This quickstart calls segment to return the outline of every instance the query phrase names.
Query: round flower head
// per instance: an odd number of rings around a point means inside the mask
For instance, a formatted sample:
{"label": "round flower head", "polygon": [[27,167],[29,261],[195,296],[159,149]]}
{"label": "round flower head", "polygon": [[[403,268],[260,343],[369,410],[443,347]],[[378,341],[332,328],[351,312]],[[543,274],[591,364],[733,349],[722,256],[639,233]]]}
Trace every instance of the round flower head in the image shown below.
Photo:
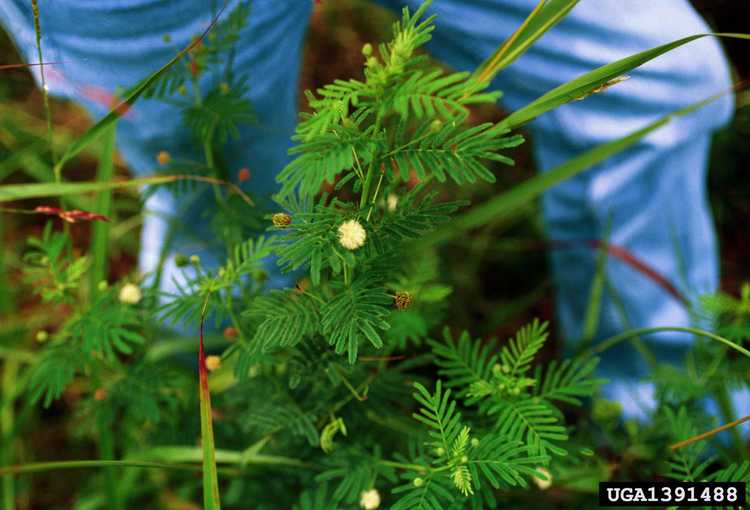
{"label": "round flower head", "polygon": [[399,310],[405,310],[411,305],[412,301],[412,297],[410,293],[406,291],[399,291],[395,293],[394,301],[395,307]]}
{"label": "round flower head", "polygon": [[221,358],[215,355],[211,355],[206,357],[205,361],[205,365],[208,371],[213,371],[219,368],[221,364]]}
{"label": "round flower head", "polygon": [[351,219],[345,222],[340,225],[338,230],[339,236],[339,243],[345,248],[349,250],[355,250],[363,246],[367,237],[364,227],[356,220]]}
{"label": "round flower head", "polygon": [[142,296],[141,290],[136,284],[128,283],[122,287],[119,293],[119,298],[120,302],[127,304],[137,304],[141,300]]}
{"label": "round flower head", "polygon": [[272,222],[275,227],[280,228],[285,228],[290,225],[292,221],[292,217],[288,214],[284,213],[275,213],[272,217]]}
{"label": "round flower head", "polygon": [[360,507],[366,510],[374,510],[380,507],[381,499],[379,493],[376,489],[369,489],[371,490],[361,492],[360,503]]}

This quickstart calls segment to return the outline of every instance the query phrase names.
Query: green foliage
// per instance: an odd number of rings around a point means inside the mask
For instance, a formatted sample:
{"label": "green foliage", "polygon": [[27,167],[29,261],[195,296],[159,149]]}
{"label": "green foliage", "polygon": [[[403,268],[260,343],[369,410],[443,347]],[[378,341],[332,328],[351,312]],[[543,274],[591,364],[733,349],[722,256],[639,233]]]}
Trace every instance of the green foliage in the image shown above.
{"label": "green foliage", "polygon": [[31,238],[28,242],[31,249],[24,255],[25,269],[25,279],[42,298],[44,302],[71,302],[86,270],[88,265],[88,257],[73,257],[70,238],[61,233],[52,231],[52,222],[48,222],[45,226],[41,238]]}
{"label": "green foliage", "polygon": [[[475,105],[495,103],[501,93],[488,91],[488,76],[514,59],[574,2],[554,0],[558,14],[544,7],[513,42],[496,54],[498,61],[475,74],[446,72],[420,50],[433,33],[433,17],[424,17],[429,1],[413,14],[405,8],[389,43],[362,48],[365,62],[361,79],[338,80],[307,95],[310,113],[301,114],[290,164],[278,175],[281,188],[272,208],[259,196],[252,207],[224,185],[237,169],[225,167],[221,148],[254,119],[247,78],[233,70],[233,49],[248,23],[249,2],[241,2],[176,59],[126,95],[134,101],[140,93],[179,105],[202,153],[201,161],[177,157],[159,167],[160,177],[121,183],[48,183],[27,191],[4,186],[0,199],[62,195],[165,183],[186,210],[199,203],[211,210],[208,238],[196,238],[196,246],[223,244],[226,262],[217,268],[187,253],[174,259],[183,272],[173,295],[161,294],[152,275],[126,277],[138,294],[122,299],[122,282],[88,291],[80,283],[92,275],[86,256],[75,256],[69,232],[54,231],[50,222],[23,259],[24,279],[45,302],[64,307],[64,317],[45,322],[37,352],[0,349],[33,365],[19,385],[29,398],[48,406],[61,397],[75,409],[78,434],[96,442],[102,458],[139,462],[161,452],[159,460],[184,470],[203,462],[204,473],[222,470],[221,496],[229,505],[306,510],[362,507],[367,493],[392,510],[538,507],[544,494],[535,490],[545,472],[566,505],[585,508],[596,481],[654,472],[678,480],[750,480],[750,463],[704,441],[667,452],[663,445],[690,438],[712,424],[700,402],[708,391],[717,402],[727,389],[744,387],[749,361],[728,355],[725,344],[697,342],[682,368],[659,363],[652,374],[658,403],[654,424],[619,423],[620,406],[598,398],[597,358],[589,355],[555,360],[547,323],[534,319],[505,342],[452,332],[456,299],[451,300],[453,263],[424,243],[454,229],[465,230],[518,207],[551,186],[633,143],[666,122],[663,118],[627,138],[602,147],[466,213],[461,221],[449,223],[467,202],[456,188],[480,180],[492,183],[502,166],[514,163],[507,153],[524,140],[508,128],[601,85],[605,74],[623,69],[623,62],[578,80],[498,123],[472,124]],[[190,474],[122,470],[104,476],[124,475],[104,502],[96,492],[102,484],[97,475],[81,491],[92,498],[80,504],[124,509],[145,502],[174,507],[199,498],[199,482]],[[716,330],[738,342],[747,340],[749,286],[737,298],[724,294],[705,298],[696,317],[716,319]],[[213,319],[199,339],[212,358],[201,367],[201,417],[193,360],[199,336],[191,332],[209,316]],[[70,157],[90,142],[109,120],[71,147]],[[3,394],[0,421],[5,420],[15,389]],[[443,327],[443,339],[428,338]],[[211,502],[211,482],[202,487]],[[217,84],[201,92],[203,81]],[[198,180],[169,179],[184,174]]]}
{"label": "green foliage", "polygon": [[549,452],[558,455],[566,455],[566,450],[558,445],[568,440],[566,429],[561,423],[562,413],[553,405],[554,401],[580,405],[580,397],[590,397],[604,380],[592,377],[597,363],[596,358],[579,358],[559,363],[553,360],[545,369],[537,367],[533,379],[526,376],[536,355],[548,338],[547,324],[535,320],[519,330],[515,338],[509,340],[497,354],[495,341],[484,343],[474,340],[465,331],[456,342],[448,330],[444,331],[445,342],[430,341],[441,376],[450,377],[448,385],[461,388],[457,394],[467,406],[478,405],[480,413],[495,418],[495,430],[512,439],[525,442],[534,455],[545,455]]}
{"label": "green foliage", "polygon": [[[483,161],[496,161],[512,165],[511,158],[498,154],[498,150],[514,147],[523,142],[520,136],[507,137],[508,129],[496,129],[492,123],[471,127],[466,126],[468,115],[467,104],[494,103],[500,94],[482,92],[488,84],[475,82],[467,73],[447,74],[439,68],[425,65],[425,56],[416,53],[417,49],[431,39],[432,17],[419,20],[430,2],[426,3],[413,15],[404,9],[402,20],[394,24],[392,41],[378,47],[379,59],[366,48],[365,80],[339,80],[318,90],[318,97],[308,90],[307,97],[313,112],[302,116],[295,139],[300,142],[292,151],[300,155],[279,174],[278,179],[282,185],[281,198],[298,191],[302,195],[314,195],[325,181],[333,183],[337,176],[344,173],[342,180],[349,180],[352,173],[364,183],[374,167],[387,164],[398,168],[396,173],[405,181],[411,168],[421,180],[433,175],[441,182],[448,176],[458,184],[473,182],[478,178],[492,182],[495,177]],[[390,123],[392,128],[383,130]]]}
{"label": "green foliage", "polygon": [[208,92],[201,102],[197,104],[186,106],[183,116],[185,122],[191,129],[198,140],[207,140],[215,139],[217,143],[224,144],[230,138],[239,138],[239,125],[252,123],[256,120],[251,104],[245,97],[247,93],[247,87],[243,82],[230,85],[220,86]]}
{"label": "green foliage", "polygon": [[384,320],[388,314],[388,306],[392,300],[382,287],[378,287],[375,280],[365,277],[361,277],[354,281],[350,286],[341,288],[337,295],[321,308],[321,321],[322,331],[337,353],[347,352],[349,361],[352,365],[356,361],[359,345],[366,340],[376,348],[383,347],[382,333],[391,326]]}
{"label": "green foliage", "polygon": [[263,319],[258,325],[251,343],[253,348],[266,352],[276,348],[292,347],[299,342],[319,331],[320,318],[314,300],[306,294],[292,291],[272,290],[266,294],[258,297],[253,301],[251,306],[244,314],[250,318],[259,317]]}

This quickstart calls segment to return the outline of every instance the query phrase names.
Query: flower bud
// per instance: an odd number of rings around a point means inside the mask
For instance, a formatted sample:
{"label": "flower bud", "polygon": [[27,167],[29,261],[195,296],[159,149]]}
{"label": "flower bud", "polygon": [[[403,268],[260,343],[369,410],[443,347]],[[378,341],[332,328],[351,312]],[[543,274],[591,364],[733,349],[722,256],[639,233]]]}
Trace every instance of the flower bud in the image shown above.
{"label": "flower bud", "polygon": [[219,368],[221,364],[221,358],[215,355],[211,355],[206,357],[205,362],[206,369],[209,371],[213,371]]}
{"label": "flower bud", "polygon": [[44,330],[41,330],[37,332],[36,337],[37,342],[44,343],[49,337],[48,333]]}
{"label": "flower bud", "polygon": [[223,335],[226,339],[231,341],[235,339],[238,335],[238,333],[237,329],[231,326],[229,326],[224,329],[223,334]]}
{"label": "flower bud", "polygon": [[362,52],[363,56],[368,57],[372,56],[373,49],[371,44],[370,43],[366,43],[362,48]]}
{"label": "flower bud", "polygon": [[165,150],[161,150],[157,155],[157,162],[161,165],[167,165],[171,160],[171,156],[169,152]]}
{"label": "flower bud", "polygon": [[251,175],[250,170],[247,168],[243,168],[238,171],[238,175],[237,177],[239,182],[244,182],[250,179]]}
{"label": "flower bud", "polygon": [[399,310],[403,310],[407,309],[411,305],[413,300],[411,294],[406,291],[399,291],[395,293],[394,301],[395,307]]}
{"label": "flower bud", "polygon": [[422,487],[424,484],[424,480],[420,477],[415,477],[412,482],[415,488],[416,487]]}
{"label": "flower bud", "polygon": [[289,226],[292,222],[292,218],[289,214],[283,213],[275,213],[272,217],[272,222],[275,227],[283,229]]}
{"label": "flower bud", "polygon": [[199,265],[200,263],[200,258],[198,255],[194,254],[195,255],[191,255],[189,258],[190,263],[194,265]]}

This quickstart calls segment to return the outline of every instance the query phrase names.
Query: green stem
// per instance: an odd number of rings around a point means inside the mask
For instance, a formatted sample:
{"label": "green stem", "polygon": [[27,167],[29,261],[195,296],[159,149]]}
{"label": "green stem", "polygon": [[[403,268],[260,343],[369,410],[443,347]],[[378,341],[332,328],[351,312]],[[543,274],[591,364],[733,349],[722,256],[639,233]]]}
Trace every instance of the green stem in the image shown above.
{"label": "green stem", "polygon": [[[109,222],[100,221],[93,222],[92,229],[91,251],[93,259],[90,275],[90,294],[93,300],[99,293],[98,284],[107,278]],[[104,136],[97,177],[97,182],[108,182],[112,179],[114,166],[113,161],[114,155],[116,130],[117,122],[108,127]],[[110,215],[112,196],[112,189],[102,191],[97,194],[95,212],[106,216]]]}
{"label": "green stem", "polygon": [[609,251],[609,238],[611,221],[608,221],[605,233],[602,237],[603,241],[600,245],[597,256],[595,274],[591,284],[589,295],[589,299],[583,325],[583,337],[579,348],[584,351],[589,347],[593,341],[599,326],[602,304],[604,290],[607,279],[606,274]]}
{"label": "green stem", "polygon": [[[374,155],[368,168],[360,199],[360,209],[364,208],[368,201],[369,192],[375,173],[375,167],[378,160],[377,155]],[[375,127],[373,132],[373,136],[377,136],[381,128],[381,116],[379,113],[376,118]]]}
{"label": "green stem", "polygon": [[0,476],[13,475],[69,469],[101,468],[104,467],[129,467],[148,468],[201,471],[202,467],[199,465],[186,465],[147,461],[129,460],[76,460],[72,461],[61,461],[32,463],[0,467]]}
{"label": "green stem", "polygon": [[34,21],[37,55],[39,64],[42,87],[42,92],[47,129],[47,135],[51,153],[52,164],[55,171],[55,178],[58,183],[61,181],[61,170],[55,164],[55,151],[53,141],[52,119],[48,91],[44,69],[44,67],[41,44],[41,35],[40,18],[38,0],[31,0]]}
{"label": "green stem", "polygon": [[385,466],[393,467],[398,469],[411,470],[426,473],[431,470],[428,467],[416,464],[410,464],[380,459],[378,463]]}
{"label": "green stem", "polygon": [[[13,444],[12,435],[14,418],[15,382],[17,376],[19,365],[17,361],[10,360],[5,363],[3,372],[2,385],[2,399],[0,399],[0,438],[2,438],[2,448],[0,451],[0,458],[4,464],[12,462],[13,450]],[[15,487],[12,475],[7,475],[2,478],[3,510],[14,510],[15,506]]]}
{"label": "green stem", "polygon": [[651,328],[644,328],[627,331],[617,335],[607,338],[587,352],[591,354],[598,354],[606,350],[623,341],[635,336],[667,331],[678,332],[685,332],[715,340],[724,344],[750,358],[750,351],[739,345],[727,339],[720,336],[697,328],[685,327],[653,327]]}
{"label": "green stem", "polygon": [[[104,460],[115,460],[115,454],[114,439],[111,428],[112,424],[100,416],[98,425],[99,429],[99,443],[100,457]],[[120,510],[122,507],[117,488],[118,470],[114,468],[110,468],[105,470],[106,490],[108,504],[108,508],[115,510]]]}
{"label": "green stem", "polygon": [[[607,291],[615,307],[618,311],[625,326],[630,329],[634,329],[627,315],[624,303],[619,293],[614,286],[609,280],[606,280]],[[631,344],[646,362],[653,371],[657,365],[657,360],[652,351],[648,348],[643,340],[640,336],[636,335],[631,338]]]}

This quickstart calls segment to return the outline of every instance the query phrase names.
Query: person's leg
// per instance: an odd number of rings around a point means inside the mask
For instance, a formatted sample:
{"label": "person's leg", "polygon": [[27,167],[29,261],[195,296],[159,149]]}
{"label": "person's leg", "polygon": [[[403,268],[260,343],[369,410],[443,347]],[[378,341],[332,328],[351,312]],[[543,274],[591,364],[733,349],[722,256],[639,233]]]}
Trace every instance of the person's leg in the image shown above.
{"label": "person's leg", "polygon": [[[212,18],[211,3],[221,7],[224,3],[199,0],[164,2],[149,0],[115,0],[104,2],[96,0],[40,1],[43,60],[56,63],[45,68],[49,91],[83,104],[96,120],[107,112],[114,92],[131,86],[158,69],[208,27]],[[275,191],[275,175],[288,161],[287,151],[296,121],[297,86],[302,42],[312,4],[305,1],[254,0],[249,18],[236,49],[234,66],[237,72],[249,76],[250,90],[248,95],[258,119],[257,124],[241,128],[241,138],[230,143],[224,156],[233,177],[241,167],[250,168],[251,179],[243,185],[259,198]],[[202,159],[200,148],[184,125],[179,108],[157,100],[141,98],[119,122],[117,136],[118,147],[129,167],[137,175],[151,174],[157,167],[156,154],[165,149],[176,159]],[[169,220],[180,205],[167,190],[160,190],[147,200],[146,208],[149,212],[144,221],[140,267],[143,272],[155,270],[166,234]],[[0,21],[12,37],[27,62],[37,62],[31,3],[24,0],[0,1]],[[173,240],[174,251],[214,255],[204,240],[210,238],[198,205],[181,217],[186,228]],[[168,284],[178,272],[170,259],[161,280]],[[216,82],[217,76],[203,75],[200,80],[203,91]],[[233,0],[224,8],[222,19],[238,4]]]}
{"label": "person's leg", "polygon": [[[677,119],[623,153],[551,189],[544,195],[543,210],[548,236],[555,241],[583,241],[603,238],[611,221],[610,242],[625,249],[660,272],[690,299],[716,290],[718,283],[717,247],[705,191],[705,173],[711,131],[728,121],[733,106],[730,94],[691,115]],[[672,51],[630,73],[631,79],[600,93],[549,112],[529,125],[539,166],[543,172],[597,145],[619,138],[668,113],[729,88],[729,69],[717,41],[704,39]],[[562,22],[540,39],[525,55],[501,73],[493,85],[505,93],[501,101],[511,112],[553,88],[601,65],[685,36],[710,31],[686,0],[583,0]],[[436,29],[427,49],[455,69],[471,71],[487,58],[520,24],[538,2],[533,0],[435,0],[429,11],[437,14]],[[609,259],[606,274],[622,300],[629,322],[635,327],[690,325],[688,309],[651,279],[619,260]],[[595,266],[596,252],[582,242],[579,249],[555,249],[550,256],[556,284],[558,316],[564,337],[570,342],[579,340]],[[605,357],[605,374],[615,377],[636,375],[644,367],[627,346]],[[597,336],[601,338],[627,329],[613,300],[605,299]],[[692,341],[689,335],[667,334],[647,338],[648,343],[662,354]],[[417,7],[420,1],[380,0],[390,8]],[[611,384],[609,393],[621,397],[629,392]]]}

